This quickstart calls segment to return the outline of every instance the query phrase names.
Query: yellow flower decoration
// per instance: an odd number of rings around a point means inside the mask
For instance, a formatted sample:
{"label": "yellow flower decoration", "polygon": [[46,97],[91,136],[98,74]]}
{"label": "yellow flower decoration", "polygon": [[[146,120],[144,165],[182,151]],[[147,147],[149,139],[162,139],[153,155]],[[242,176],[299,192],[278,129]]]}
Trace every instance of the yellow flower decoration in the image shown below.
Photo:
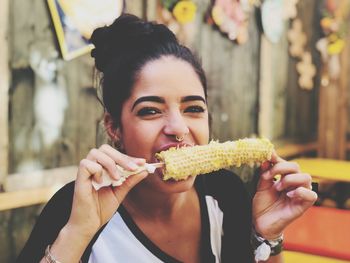
{"label": "yellow flower decoration", "polygon": [[185,1],[180,1],[174,6],[173,11],[172,10],[174,16],[179,23],[184,24],[191,22],[194,20],[197,7],[196,6],[192,1],[184,0]]}
{"label": "yellow flower decoration", "polygon": [[221,7],[217,5],[214,5],[213,9],[212,7],[212,18],[214,22],[217,26],[221,26],[223,23],[225,15]]}
{"label": "yellow flower decoration", "polygon": [[328,53],[331,55],[340,54],[343,49],[345,45],[345,41],[342,39],[337,39],[335,42],[331,43],[330,42],[327,48]]}

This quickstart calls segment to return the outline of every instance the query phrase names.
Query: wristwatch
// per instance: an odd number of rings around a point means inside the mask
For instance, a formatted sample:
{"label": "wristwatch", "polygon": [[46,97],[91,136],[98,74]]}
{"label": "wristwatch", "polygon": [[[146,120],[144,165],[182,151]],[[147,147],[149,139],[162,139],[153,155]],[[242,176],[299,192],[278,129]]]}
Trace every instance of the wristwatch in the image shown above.
{"label": "wristwatch", "polygon": [[252,234],[251,242],[254,249],[255,259],[256,262],[268,260],[267,259],[271,256],[277,255],[282,252],[283,248],[283,234],[276,238],[277,239],[269,240],[265,239],[260,235],[253,229]]}

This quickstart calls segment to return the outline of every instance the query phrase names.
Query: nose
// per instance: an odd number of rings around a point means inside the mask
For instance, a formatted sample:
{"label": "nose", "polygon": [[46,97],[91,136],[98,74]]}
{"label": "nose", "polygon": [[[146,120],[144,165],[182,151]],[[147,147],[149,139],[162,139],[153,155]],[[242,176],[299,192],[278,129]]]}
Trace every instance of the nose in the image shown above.
{"label": "nose", "polygon": [[167,136],[176,137],[182,137],[189,133],[189,128],[184,117],[180,112],[173,112],[167,116],[165,125],[164,126],[164,132]]}

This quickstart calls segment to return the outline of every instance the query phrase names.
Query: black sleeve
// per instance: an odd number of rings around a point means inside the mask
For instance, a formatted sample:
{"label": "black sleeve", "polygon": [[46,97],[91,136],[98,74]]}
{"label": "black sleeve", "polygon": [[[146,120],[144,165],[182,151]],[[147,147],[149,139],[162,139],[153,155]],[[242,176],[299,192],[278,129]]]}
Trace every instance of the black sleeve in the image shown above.
{"label": "black sleeve", "polygon": [[242,181],[238,176],[227,170],[222,170],[206,176],[205,177],[208,193],[216,197],[219,203],[219,205],[224,214],[223,223],[223,232],[222,244],[221,259],[222,263],[240,262],[248,263],[253,261],[253,250],[250,242],[252,222],[252,199]]}
{"label": "black sleeve", "polygon": [[50,200],[44,208],[39,217],[31,233],[29,238],[21,252],[18,257],[16,261],[18,263],[29,263],[33,262],[38,263],[44,255],[45,250],[48,245],[53,243],[57,237],[59,232],[67,222],[69,218],[71,210],[74,188],[74,182],[71,182],[59,190]]}

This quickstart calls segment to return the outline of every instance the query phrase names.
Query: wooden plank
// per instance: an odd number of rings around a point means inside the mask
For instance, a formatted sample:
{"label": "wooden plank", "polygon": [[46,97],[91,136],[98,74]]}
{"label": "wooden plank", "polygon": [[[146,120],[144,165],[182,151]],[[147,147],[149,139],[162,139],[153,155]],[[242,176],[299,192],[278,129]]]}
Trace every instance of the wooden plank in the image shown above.
{"label": "wooden plank", "polygon": [[133,14],[139,17],[144,17],[144,0],[134,0],[132,1],[125,1],[126,5],[125,11],[128,13]]}
{"label": "wooden plank", "polygon": [[273,107],[272,109],[273,101],[273,87],[272,83],[273,73],[271,69],[272,67],[272,58],[273,48],[271,43],[267,39],[264,35],[261,37],[260,60],[260,72],[259,95],[259,108],[258,125],[258,129],[259,135],[267,138],[272,139],[273,137],[273,132],[271,123],[273,122]]}
{"label": "wooden plank", "polygon": [[78,167],[76,166],[68,166],[66,167],[58,168],[36,171],[23,173],[11,174],[6,178],[5,187],[5,191],[19,191],[44,187],[50,187],[56,185],[63,185],[75,179]]}
{"label": "wooden plank", "polygon": [[146,17],[147,20],[150,21],[156,21],[157,17],[157,14],[158,0],[147,0],[149,1],[145,1]]}
{"label": "wooden plank", "polygon": [[340,95],[337,103],[339,106],[339,128],[337,137],[339,140],[339,154],[338,152],[339,159],[345,160],[346,158],[347,131],[348,109],[348,101],[349,97],[348,95],[350,67],[349,56],[350,58],[350,33],[348,33],[347,38],[346,45],[342,53],[340,58],[341,66],[341,72],[339,84],[339,91]]}
{"label": "wooden plank", "polygon": [[285,25],[285,31],[282,35],[278,43],[271,43],[263,34],[261,38],[260,55],[260,68],[259,99],[258,133],[261,136],[263,136],[273,140],[274,139],[283,137],[285,134],[286,94],[287,82],[288,48],[287,33],[287,29]]}
{"label": "wooden plank", "polygon": [[[290,56],[288,67],[288,78],[286,94],[285,96],[286,100],[286,125],[284,137],[291,138],[296,138],[305,141],[315,140],[317,133],[317,127],[318,113],[317,115],[318,95],[319,92],[318,87],[320,80],[320,76],[319,72],[314,78],[314,89],[310,91],[303,90],[299,87],[298,82],[299,74],[297,73],[296,66],[299,60]],[[320,62],[320,55],[316,48],[316,42],[319,38],[320,34],[316,25],[319,25],[319,19],[318,10],[320,10],[320,5],[324,2],[315,0],[308,1],[298,1],[298,16],[302,21],[303,25],[303,29],[307,36],[307,43],[305,47],[305,51],[310,51],[312,55],[313,61],[318,66]]]}
{"label": "wooden plank", "polygon": [[13,174],[9,175],[6,179],[5,185],[6,193],[0,193],[0,211],[18,208],[28,206],[46,203],[58,189],[67,183],[75,179],[78,167],[76,166],[65,167],[31,172]]}
{"label": "wooden plank", "polygon": [[316,142],[310,142],[308,143],[303,143],[301,144],[297,143],[275,144],[276,152],[277,150],[278,155],[285,159],[289,159],[292,157],[298,156],[309,153],[317,151],[318,147],[318,143]]}
{"label": "wooden plank", "polygon": [[46,203],[61,186],[60,184],[55,186],[38,188],[26,190],[11,192],[0,193],[0,211],[19,208],[22,207]]}
{"label": "wooden plank", "polygon": [[[350,34],[348,34],[345,48],[340,55],[341,70],[339,79],[330,80],[329,84],[326,86],[321,85],[320,89],[319,104],[319,122],[318,129],[319,151],[318,155],[323,158],[346,159],[347,144],[346,140],[347,138],[348,104],[348,88],[350,68],[348,59],[350,55],[350,45],[348,41],[350,40]],[[324,65],[322,70],[326,72],[328,65]]]}
{"label": "wooden plank", "polygon": [[0,185],[3,184],[6,177],[8,173],[8,143],[9,139],[8,130],[8,105],[9,99],[8,94],[10,82],[9,59],[9,53],[8,32],[9,24],[8,26],[9,18],[9,0],[2,0],[0,3],[0,62]]}

